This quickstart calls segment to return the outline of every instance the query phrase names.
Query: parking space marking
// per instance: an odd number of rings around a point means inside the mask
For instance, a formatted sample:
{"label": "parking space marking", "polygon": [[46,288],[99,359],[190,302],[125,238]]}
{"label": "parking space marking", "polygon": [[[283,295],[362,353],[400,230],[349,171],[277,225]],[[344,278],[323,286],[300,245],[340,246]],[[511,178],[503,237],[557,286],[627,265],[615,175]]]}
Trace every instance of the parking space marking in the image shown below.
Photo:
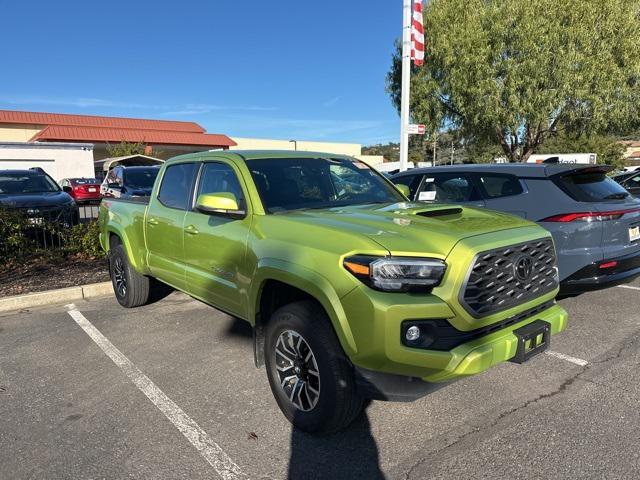
{"label": "parking space marking", "polygon": [[548,355],[567,361],[583,367],[588,365],[589,363],[588,361],[567,355],[559,352],[551,351],[544,352]]}
{"label": "parking space marking", "polygon": [[224,480],[248,479],[248,478],[223,450],[220,446],[211,439],[207,433],[164,393],[102,334],[95,326],[88,321],[80,311],[76,309],[75,304],[67,305],[68,313],[85,332],[101,349],[123,372],[136,386],[173,424],[190,442]]}
{"label": "parking space marking", "polygon": [[630,289],[631,290],[636,290],[640,291],[640,287],[631,286],[627,285],[619,285],[618,288]]}

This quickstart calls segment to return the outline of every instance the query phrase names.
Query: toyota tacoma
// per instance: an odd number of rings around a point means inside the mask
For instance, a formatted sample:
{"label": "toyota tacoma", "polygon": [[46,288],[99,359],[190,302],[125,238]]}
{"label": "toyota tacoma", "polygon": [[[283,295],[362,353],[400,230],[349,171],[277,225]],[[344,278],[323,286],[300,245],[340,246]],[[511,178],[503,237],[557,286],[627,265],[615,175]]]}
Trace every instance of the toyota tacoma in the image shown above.
{"label": "toyota tacoma", "polygon": [[271,389],[282,412],[298,428],[311,432],[329,432],[344,428],[361,412],[366,399],[411,401],[458,379],[477,374],[503,361],[523,362],[549,347],[550,337],[566,328],[567,314],[554,300],[559,287],[554,244],[550,234],[538,225],[510,215],[455,205],[427,205],[408,201],[404,193],[368,165],[351,157],[322,153],[263,151],[212,151],[176,157],[162,165],[149,198],[103,199],[100,211],[101,243],[106,252],[116,300],[126,308],[146,304],[157,280],[253,325],[255,366],[265,365]]}

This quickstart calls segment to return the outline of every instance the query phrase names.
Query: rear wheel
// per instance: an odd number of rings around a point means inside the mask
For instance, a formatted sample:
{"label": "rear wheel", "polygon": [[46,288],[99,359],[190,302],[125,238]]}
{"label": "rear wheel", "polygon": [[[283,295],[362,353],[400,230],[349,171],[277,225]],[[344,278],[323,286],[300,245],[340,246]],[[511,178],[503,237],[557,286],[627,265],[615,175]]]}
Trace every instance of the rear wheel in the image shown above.
{"label": "rear wheel", "polygon": [[363,408],[363,399],[357,394],[353,368],[343,351],[324,311],[313,301],[300,301],[282,307],[273,314],[267,326],[265,342],[265,359],[270,386],[280,409],[292,424],[304,431],[328,433],[344,429],[359,415]]}
{"label": "rear wheel", "polygon": [[127,308],[137,307],[146,303],[149,297],[149,278],[136,272],[131,265],[123,247],[120,243],[111,249],[109,259],[109,266],[110,276],[117,301],[123,306]]}

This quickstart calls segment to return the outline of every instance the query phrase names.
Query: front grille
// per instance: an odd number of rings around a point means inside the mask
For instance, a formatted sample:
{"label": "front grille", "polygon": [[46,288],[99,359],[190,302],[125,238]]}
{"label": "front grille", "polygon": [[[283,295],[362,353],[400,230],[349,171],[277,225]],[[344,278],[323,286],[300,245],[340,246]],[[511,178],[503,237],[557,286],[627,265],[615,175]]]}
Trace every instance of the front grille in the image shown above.
{"label": "front grille", "polygon": [[554,290],[558,285],[555,250],[551,238],[545,238],[479,253],[475,258],[460,296],[460,302],[467,312],[478,318],[502,311],[529,301]]}

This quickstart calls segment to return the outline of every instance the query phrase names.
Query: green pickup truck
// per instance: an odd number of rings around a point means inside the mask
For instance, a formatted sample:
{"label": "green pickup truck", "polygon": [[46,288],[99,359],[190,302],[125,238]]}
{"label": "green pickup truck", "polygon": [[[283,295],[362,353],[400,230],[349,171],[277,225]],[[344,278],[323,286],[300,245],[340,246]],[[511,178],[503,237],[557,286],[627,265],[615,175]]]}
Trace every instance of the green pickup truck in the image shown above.
{"label": "green pickup truck", "polygon": [[366,164],[350,157],[321,153],[265,151],[213,151],[177,157],[164,163],[149,198],[125,200],[104,199],[100,207],[101,244],[107,253],[116,299],[126,308],[145,304],[158,280],[253,325],[255,366],[266,365],[268,379],[279,408],[294,425],[309,432],[331,432],[345,427],[361,412],[365,399],[414,400],[457,379],[479,373],[503,361],[522,362],[549,347],[550,336],[565,329],[568,314],[554,301],[558,288],[555,250],[549,233],[533,223],[501,213],[449,205],[428,205],[409,202],[402,191]]}

